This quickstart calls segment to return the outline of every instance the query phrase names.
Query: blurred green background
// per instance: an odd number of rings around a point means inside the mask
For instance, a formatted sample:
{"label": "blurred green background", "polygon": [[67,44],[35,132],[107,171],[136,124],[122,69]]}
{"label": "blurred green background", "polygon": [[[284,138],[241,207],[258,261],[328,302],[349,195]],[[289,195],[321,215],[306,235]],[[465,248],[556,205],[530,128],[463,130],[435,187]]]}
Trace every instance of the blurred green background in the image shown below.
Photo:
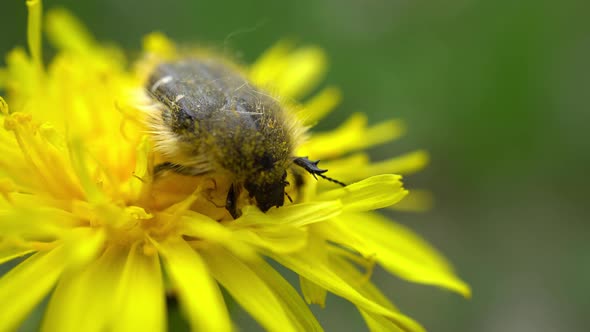
{"label": "blurred green background", "polygon": [[[405,179],[408,187],[429,188],[436,196],[436,207],[428,213],[396,213],[393,218],[417,231],[450,258],[460,275],[471,284],[474,293],[471,301],[435,288],[410,284],[377,270],[375,280],[400,309],[422,323],[429,331],[584,331],[590,324],[590,229],[586,205],[590,186],[590,102],[590,3],[586,0],[551,1],[473,0],[423,1],[388,0],[304,0],[289,2],[271,1],[105,0],[99,1],[45,0],[45,8],[67,7],[83,20],[99,40],[118,43],[132,54],[139,49],[142,35],[158,29],[180,42],[201,43],[222,47],[248,62],[280,38],[291,37],[303,44],[311,43],[323,46],[332,61],[326,83],[343,88],[344,103],[319,128],[333,128],[355,110],[369,113],[372,122],[394,117],[405,120],[410,131],[402,140],[372,151],[377,159],[423,147],[431,152],[431,163],[427,170]],[[25,45],[25,0],[9,0],[0,5],[0,54],[4,54],[15,45]],[[327,331],[361,331],[367,329],[351,305],[331,295],[326,310],[316,310]],[[238,311],[238,316],[244,327],[254,324]]]}

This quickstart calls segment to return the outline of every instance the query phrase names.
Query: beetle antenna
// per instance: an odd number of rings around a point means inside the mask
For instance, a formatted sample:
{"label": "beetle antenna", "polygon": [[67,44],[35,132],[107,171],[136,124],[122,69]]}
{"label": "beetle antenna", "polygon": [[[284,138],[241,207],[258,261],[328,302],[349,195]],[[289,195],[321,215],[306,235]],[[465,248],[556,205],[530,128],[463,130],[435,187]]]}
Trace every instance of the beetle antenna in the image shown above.
{"label": "beetle antenna", "polygon": [[344,183],[337,180],[324,175],[322,174],[328,171],[327,169],[319,169],[318,165],[320,161],[312,161],[307,158],[309,157],[299,157],[294,159],[294,163],[299,166],[303,168],[317,179],[317,175],[331,182],[338,184],[342,186],[347,186]]}
{"label": "beetle antenna", "polygon": [[316,174],[322,178],[331,182],[339,185],[343,187],[347,186],[346,184],[342,182],[332,178],[326,176],[321,174]]}

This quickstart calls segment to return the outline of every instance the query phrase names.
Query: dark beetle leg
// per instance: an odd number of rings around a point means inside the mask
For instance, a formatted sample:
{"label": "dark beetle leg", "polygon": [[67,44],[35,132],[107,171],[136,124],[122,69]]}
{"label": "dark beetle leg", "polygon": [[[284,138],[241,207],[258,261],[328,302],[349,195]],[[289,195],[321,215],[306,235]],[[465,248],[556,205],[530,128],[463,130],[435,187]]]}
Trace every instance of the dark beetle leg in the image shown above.
{"label": "dark beetle leg", "polygon": [[237,202],[238,196],[236,192],[234,184],[233,183],[230,187],[226,200],[226,204],[225,207],[232,217],[235,219],[239,218],[241,216],[241,212],[237,208]]}

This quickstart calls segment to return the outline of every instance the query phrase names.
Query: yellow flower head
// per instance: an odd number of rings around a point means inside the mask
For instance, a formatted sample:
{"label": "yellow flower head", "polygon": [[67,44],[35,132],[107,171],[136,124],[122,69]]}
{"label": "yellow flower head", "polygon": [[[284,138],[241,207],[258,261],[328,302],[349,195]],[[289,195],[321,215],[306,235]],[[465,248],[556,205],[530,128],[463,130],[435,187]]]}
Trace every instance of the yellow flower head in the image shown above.
{"label": "yellow flower head", "polygon": [[[422,326],[400,313],[369,280],[374,263],[409,281],[440,286],[469,296],[470,290],[438,253],[412,232],[372,211],[399,203],[407,194],[397,174],[421,169],[428,157],[421,151],[373,164],[361,150],[397,138],[402,132],[402,125],[395,120],[368,127],[365,116],[357,114],[335,131],[310,135],[298,144],[296,154],[321,159],[330,176],[351,184],[341,189],[329,181],[317,182],[308,174],[288,189],[295,202],[263,213],[254,205],[245,204],[240,218],[228,218],[225,203],[224,177],[169,174],[158,180],[153,171],[160,157],[144,118],[150,107],[144,92],[147,74],[159,61],[181,57],[175,46],[161,34],[149,34],[144,41],[144,58],[131,67],[118,49],[99,45],[77,20],[62,10],[47,13],[45,29],[58,54],[45,66],[41,59],[41,1],[29,0],[28,53],[19,47],[6,56],[7,67],[0,69],[0,88],[7,92],[0,100],[0,262],[21,261],[0,279],[0,331],[16,329],[36,305],[49,296],[41,328],[46,331],[154,331],[166,329],[166,294],[177,296],[185,317],[193,330],[228,331],[233,329],[219,284],[268,331],[322,331],[306,302],[323,305],[328,291],[354,302],[372,330],[422,331]],[[338,103],[339,91],[329,87],[303,103],[294,101],[311,90],[321,77],[325,62],[323,52],[316,47],[294,48],[290,43],[279,43],[250,66],[234,66],[254,84],[271,92],[298,123],[311,127]],[[269,258],[298,273],[302,297],[268,262]],[[405,209],[418,207],[411,196],[398,206]]]}

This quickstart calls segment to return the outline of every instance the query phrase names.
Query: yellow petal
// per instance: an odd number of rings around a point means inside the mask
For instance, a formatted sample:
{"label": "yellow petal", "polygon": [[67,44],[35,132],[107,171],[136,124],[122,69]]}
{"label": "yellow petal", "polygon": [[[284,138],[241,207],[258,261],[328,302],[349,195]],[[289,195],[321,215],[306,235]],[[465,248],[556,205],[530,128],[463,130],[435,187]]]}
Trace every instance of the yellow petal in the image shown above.
{"label": "yellow petal", "polygon": [[4,115],[6,115],[10,114],[9,107],[7,103],[1,95],[0,97],[0,113]]}
{"label": "yellow petal", "polygon": [[394,210],[413,212],[422,212],[427,211],[432,209],[434,202],[433,194],[427,190],[411,189],[406,197],[399,202],[387,208]]}
{"label": "yellow petal", "polygon": [[[190,217],[185,217],[181,218],[181,233],[185,235],[189,235],[198,239],[206,239],[223,245],[239,256],[246,259],[254,254],[256,247],[276,252],[292,252],[297,250],[305,245],[307,238],[307,234],[303,229],[289,225],[281,225],[273,222],[275,219],[264,214],[257,209],[249,209],[246,213],[249,217],[245,219],[243,218],[227,223],[225,226],[205,216],[195,213],[189,213]],[[256,223],[250,222],[247,220],[256,220]],[[242,223],[243,219],[247,221]]]}
{"label": "yellow petal", "polygon": [[259,86],[265,86],[271,90],[277,92],[280,96],[290,98],[297,98],[304,95],[317,85],[318,81],[323,77],[326,65],[326,58],[322,50],[316,47],[304,47],[293,51],[292,43],[284,41],[277,44],[265,52],[250,68],[249,78]]}
{"label": "yellow petal", "polygon": [[307,303],[312,304],[318,304],[321,308],[325,308],[325,304],[327,295],[327,290],[324,288],[312,282],[304,277],[300,276],[299,281],[301,291]]}
{"label": "yellow petal", "polygon": [[[74,221],[74,217],[65,212],[63,213],[58,210],[48,209],[48,211],[36,211],[29,209],[13,209],[11,210],[4,210],[0,211],[0,233],[6,237],[10,236],[20,238],[24,240],[41,240],[46,241],[54,239],[62,235],[67,229],[67,224]],[[60,224],[63,220],[64,224]]]}
{"label": "yellow petal", "polygon": [[190,236],[201,239],[211,240],[218,243],[225,244],[233,241],[233,233],[226,227],[222,224],[214,220],[207,216],[191,211],[186,211],[184,216],[180,219],[179,225],[181,234]]}
{"label": "yellow petal", "polygon": [[234,253],[241,257],[247,258],[255,255],[255,249],[248,244],[237,240],[234,233],[229,228],[210,218],[201,214],[188,211],[187,216],[181,217],[179,225],[179,230],[181,234],[198,239],[204,239],[211,242],[220,244],[232,251]]}
{"label": "yellow petal", "polygon": [[228,228],[233,230],[233,235],[236,240],[248,243],[254,246],[276,252],[292,252],[297,250],[304,246],[307,241],[307,232],[303,229],[292,225],[275,222],[277,220],[271,216],[263,213],[254,207],[249,209],[245,209],[243,217],[227,224]]}
{"label": "yellow petal", "polygon": [[367,311],[360,307],[357,308],[365,320],[371,331],[405,331],[420,332],[425,331],[423,327],[415,321],[399,312],[395,306],[381,293],[377,287],[368,280],[366,275],[362,273],[348,261],[343,258],[331,256],[330,264],[336,273],[357,289],[363,295],[395,313],[395,317],[393,318],[383,316]]}
{"label": "yellow petal", "polygon": [[365,114],[356,113],[349,118],[345,123],[335,130],[325,133],[316,133],[303,145],[298,153],[305,155],[312,156],[317,159],[330,158],[338,157],[346,153],[360,150],[390,141],[402,135],[404,131],[403,125],[398,121],[392,120],[380,123],[371,127],[367,127],[367,118]]}
{"label": "yellow petal", "polygon": [[302,276],[306,278],[329,291],[347,299],[367,311],[393,319],[399,316],[394,312],[361,295],[354,287],[349,284],[333,271],[329,265],[316,257],[317,253],[312,251],[302,251],[296,254],[284,255],[270,255],[273,259]]}
{"label": "yellow petal", "polygon": [[134,246],[131,252],[125,248],[110,247],[99,259],[88,266],[79,266],[77,270],[71,268],[61,280],[49,303],[42,330],[49,331],[75,331],[79,329],[87,331],[118,330],[152,330],[156,331],[165,329],[163,290],[159,265],[156,256],[145,256]]}
{"label": "yellow petal", "polygon": [[305,246],[307,239],[307,233],[305,229],[287,225],[281,225],[279,226],[268,226],[256,229],[244,229],[236,230],[234,234],[236,240],[248,243],[261,249],[265,249],[272,252],[279,253],[287,253],[296,251]]}
{"label": "yellow petal", "polygon": [[[299,227],[323,221],[334,217],[340,214],[343,209],[343,203],[339,200],[332,200],[332,201],[304,203],[285,206],[278,209],[270,210],[267,214],[272,220],[273,224],[286,224]],[[259,220],[261,219],[251,218],[254,220]]]}
{"label": "yellow petal", "polygon": [[32,249],[25,248],[25,249],[18,247],[10,246],[2,242],[0,242],[0,264],[2,264],[9,261],[17,258],[22,257],[30,253],[34,252],[34,250]]}
{"label": "yellow petal", "polygon": [[[57,238],[63,238],[73,230],[77,230],[85,224],[83,220],[80,216],[62,209],[53,207],[50,205],[58,206],[64,203],[57,200],[47,199],[35,195],[16,193],[11,196],[13,204],[6,208],[0,210],[0,233],[7,237],[9,236],[18,237],[26,240],[47,242],[52,239]],[[68,207],[76,203],[67,202]],[[44,206],[33,209],[32,206]],[[78,235],[85,236],[83,233]]]}
{"label": "yellow petal", "polygon": [[210,272],[205,265],[202,258],[182,239],[171,240],[160,243],[152,241],[163,257],[166,269],[178,294],[182,308],[193,330],[204,331],[231,331],[232,327],[225,303],[217,285],[211,277]]}
{"label": "yellow petal", "polygon": [[103,201],[106,199],[103,193],[97,185],[90,173],[90,168],[88,163],[89,159],[87,153],[84,149],[84,142],[79,139],[75,139],[70,142],[69,149],[71,164],[76,175],[85,194],[86,199],[91,203],[98,203]]}
{"label": "yellow petal", "polygon": [[0,303],[11,305],[4,305],[1,312],[0,327],[0,331],[8,331],[15,330],[17,326],[26,316],[51,290],[67,263],[63,247],[59,247],[47,252],[37,253],[18,265],[3,276],[0,280]]}
{"label": "yellow petal", "polygon": [[303,105],[303,109],[297,113],[297,117],[302,120],[305,125],[313,126],[316,122],[320,120],[333,110],[340,102],[341,98],[341,94],[339,89],[333,87],[329,87],[324,89],[314,96]]}
{"label": "yellow petal", "polygon": [[54,9],[47,12],[46,17],[46,21],[47,35],[52,44],[59,49],[69,50],[82,53],[91,51],[95,42],[92,36],[81,22],[67,11],[63,9]]}
{"label": "yellow petal", "polygon": [[29,50],[31,54],[32,59],[40,75],[41,74],[42,68],[42,60],[41,33],[42,2],[39,0],[27,0],[26,4],[28,8],[28,16],[27,37]]}
{"label": "yellow petal", "polygon": [[390,320],[385,317],[374,314],[366,311],[359,308],[359,310],[369,329],[369,331],[376,332],[386,331],[391,332],[396,332],[419,331],[425,331],[423,330],[412,330],[403,328],[397,325],[394,321]]}
{"label": "yellow petal", "polygon": [[368,213],[364,214],[347,214],[339,217],[338,221],[341,227],[348,229],[362,240],[364,246],[357,249],[367,255],[375,255],[375,259],[389,272],[411,281],[440,286],[457,292],[467,297],[470,297],[470,289],[468,285],[456,276],[449,264],[438,252],[417,235],[402,225],[390,221],[386,218],[375,213]]}
{"label": "yellow petal", "polygon": [[386,174],[372,177],[339,189],[332,190],[318,195],[317,199],[322,200],[330,200],[339,199],[341,200],[345,211],[364,211],[377,209],[389,206],[398,202],[408,193],[402,186],[401,177],[397,175],[392,175]]}
{"label": "yellow petal", "polygon": [[268,85],[280,75],[281,71],[286,65],[285,60],[289,53],[293,48],[292,42],[286,41],[282,41],[277,43],[267,50],[261,55],[258,58],[250,67],[249,78],[258,85],[263,86]]}
{"label": "yellow petal", "polygon": [[[376,162],[371,162],[367,154],[363,153],[357,153],[347,157],[327,161],[322,163],[321,167],[329,170],[329,176],[344,182],[357,181],[372,176],[383,174],[396,174],[405,175],[414,173],[424,168],[428,162],[428,154],[424,151],[419,150],[403,155],[382,161]],[[320,184],[332,184],[323,180]]]}
{"label": "yellow petal", "polygon": [[364,271],[360,271],[352,262],[343,256],[332,254],[330,256],[330,265],[341,277],[356,288],[360,293],[386,308],[387,308],[393,311],[399,311],[380,291],[369,279]]}
{"label": "yellow petal", "polygon": [[273,291],[251,268],[221,247],[209,248],[202,253],[214,277],[250,315],[260,323],[266,330],[273,331],[296,331],[296,327],[284,310],[282,304]]}
{"label": "yellow petal", "polygon": [[259,258],[254,261],[245,263],[275,292],[281,304],[291,320],[296,326],[296,331],[323,331],[316,318],[302,299],[298,292],[271,266],[263,260]]}
{"label": "yellow petal", "polygon": [[428,153],[422,150],[418,150],[383,161],[372,163],[368,170],[369,174],[389,173],[405,175],[412,174],[423,169],[428,164],[429,158]]}
{"label": "yellow petal", "polygon": [[158,32],[154,32],[147,35],[143,38],[142,45],[143,49],[147,52],[155,54],[159,57],[165,59],[169,59],[173,58],[176,53],[176,49],[174,43],[166,37],[163,33]]}
{"label": "yellow petal", "polygon": [[227,228],[233,230],[233,238],[237,241],[247,243],[256,247],[274,252],[286,253],[295,251],[301,248],[306,244],[307,238],[307,232],[303,229],[287,223],[282,223],[271,215],[267,215],[256,208],[248,208],[244,210],[244,215],[240,218],[232,222],[226,224]]}
{"label": "yellow petal", "polygon": [[[327,289],[311,281],[300,274],[299,280],[301,291],[307,303],[312,304],[316,304],[323,308],[324,308],[327,295]],[[321,227],[325,224],[323,223],[310,228],[311,234],[308,247],[307,248],[308,252],[313,252],[317,261],[321,261],[324,264],[328,265],[328,254],[326,250],[328,246],[326,242],[316,231],[318,227]]]}
{"label": "yellow petal", "polygon": [[72,229],[67,233],[63,234],[61,238],[64,242],[64,249],[68,254],[67,258],[69,268],[78,268],[97,258],[103,250],[106,238],[106,231],[100,228],[84,227],[77,227]]}
{"label": "yellow petal", "polygon": [[147,136],[143,136],[136,149],[136,160],[135,169],[133,173],[134,177],[130,181],[129,195],[131,201],[146,201],[149,194],[148,186],[145,184],[152,180],[149,173],[149,169],[154,166],[150,164],[149,157],[151,147]]}
{"label": "yellow petal", "polygon": [[121,278],[128,250],[110,245],[99,259],[92,261],[89,265],[67,270],[60,280],[52,296],[48,305],[42,327],[42,331],[102,331],[112,329],[114,323],[118,318],[120,307],[116,304],[117,294],[121,286]]}
{"label": "yellow petal", "polygon": [[316,47],[304,47],[292,52],[286,60],[288,61],[281,74],[273,83],[273,87],[276,87],[280,96],[297,99],[303,96],[316,86],[324,75],[327,64],[326,56],[320,48]]}
{"label": "yellow petal", "polygon": [[19,110],[19,111],[29,103],[29,98],[31,95],[38,94],[39,74],[37,65],[29,58],[24,49],[17,47],[9,52],[6,56],[6,60],[7,68],[5,73],[6,77],[2,87],[6,87],[11,93],[11,111]]}
{"label": "yellow petal", "polygon": [[165,296],[159,260],[157,255],[145,255],[141,246],[135,245],[131,249],[127,258],[121,279],[117,299],[117,306],[121,306],[117,318],[114,322],[114,331],[166,331],[166,318]]}
{"label": "yellow petal", "polygon": [[83,196],[78,181],[71,169],[71,164],[65,147],[54,144],[58,141],[49,126],[45,125],[40,126],[34,122],[30,113],[16,112],[4,119],[5,129],[12,131],[20,149],[22,155],[12,162],[20,166],[20,170],[15,170],[17,178],[26,172],[29,175],[31,186],[37,190],[46,191],[54,197],[70,197],[73,199],[81,199]]}

